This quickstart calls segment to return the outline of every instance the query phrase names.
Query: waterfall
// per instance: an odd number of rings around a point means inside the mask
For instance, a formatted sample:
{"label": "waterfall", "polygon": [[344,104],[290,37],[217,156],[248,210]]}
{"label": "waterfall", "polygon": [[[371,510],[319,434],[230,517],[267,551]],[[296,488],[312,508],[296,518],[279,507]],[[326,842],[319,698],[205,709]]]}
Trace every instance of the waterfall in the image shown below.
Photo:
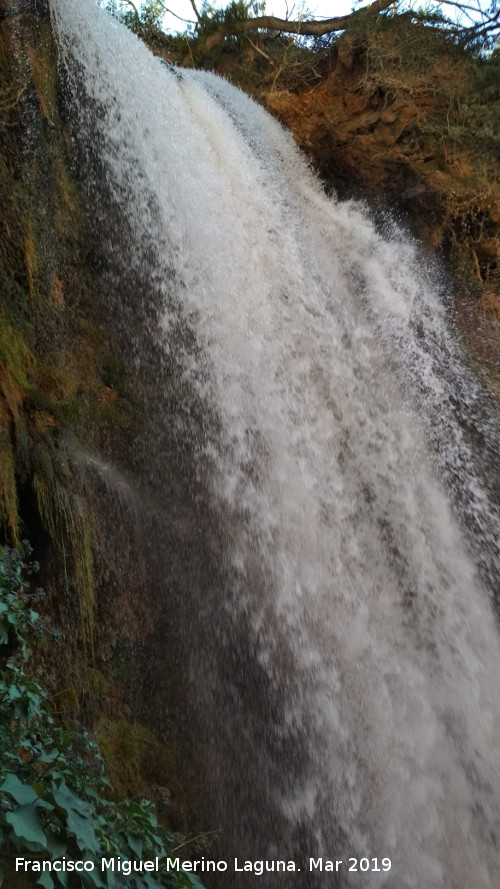
{"label": "waterfall", "polygon": [[[460,347],[448,329],[439,272],[424,270],[417,248],[390,223],[376,227],[361,205],[327,198],[288,135],[261,107],[223,80],[205,72],[168,70],[134,35],[87,0],[49,0],[60,51],[60,71],[78,155],[109,251],[108,285],[122,296],[113,305],[131,364],[153,378],[162,395],[148,401],[138,475],[162,508],[165,542],[161,558],[178,566],[162,592],[177,609],[188,717],[198,741],[206,828],[222,829],[218,858],[294,860],[297,872],[258,877],[263,887],[384,887],[394,889],[495,889],[500,869],[500,698],[498,691],[500,643],[493,602],[498,576],[499,512],[494,496],[497,426],[486,395],[462,359]],[[310,859],[370,859],[367,873],[341,866],[337,875],[310,868]],[[255,886],[255,876],[230,870],[214,886]],[[486,444],[483,460],[467,429],[473,424]],[[181,536],[192,567],[174,551]],[[393,862],[389,871],[373,868],[385,856]]]}

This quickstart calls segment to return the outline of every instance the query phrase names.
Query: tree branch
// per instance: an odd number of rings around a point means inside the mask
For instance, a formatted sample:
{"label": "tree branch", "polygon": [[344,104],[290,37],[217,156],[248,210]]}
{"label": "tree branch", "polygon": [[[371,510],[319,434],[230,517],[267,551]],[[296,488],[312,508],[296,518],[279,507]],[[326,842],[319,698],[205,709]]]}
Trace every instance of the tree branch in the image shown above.
{"label": "tree branch", "polygon": [[198,22],[201,22],[201,20],[199,12],[195,3],[195,0],[190,0],[191,5],[195,14],[196,18]]}
{"label": "tree branch", "polygon": [[241,22],[234,23],[230,25],[226,24],[208,36],[205,42],[205,48],[209,50],[223,40],[227,35],[261,29],[278,31],[305,36],[322,36],[329,33],[344,30],[348,24],[354,21],[359,21],[371,15],[377,14],[394,5],[394,0],[375,0],[370,5],[350,14],[323,20],[290,21],[271,16],[260,16]]}
{"label": "tree branch", "polygon": [[[180,20],[188,24],[197,24],[192,20],[186,19],[175,13],[166,6],[162,1],[163,0],[158,0],[159,4],[166,13],[171,15]],[[194,8],[194,4],[193,5]]]}
{"label": "tree branch", "polygon": [[267,60],[267,61],[272,62],[272,60],[268,54],[266,53],[248,37],[248,40],[253,49]]}
{"label": "tree branch", "polygon": [[134,3],[130,0],[120,0],[120,2],[125,3],[130,6],[131,6],[134,12],[136,19],[138,23],[140,22],[140,18],[138,10]]}

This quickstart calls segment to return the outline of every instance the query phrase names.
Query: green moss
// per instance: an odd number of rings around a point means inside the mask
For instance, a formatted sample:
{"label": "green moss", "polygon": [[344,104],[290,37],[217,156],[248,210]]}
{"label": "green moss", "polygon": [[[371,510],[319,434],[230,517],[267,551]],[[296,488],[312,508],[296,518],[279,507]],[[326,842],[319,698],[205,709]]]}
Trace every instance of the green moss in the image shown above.
{"label": "green moss", "polygon": [[7,319],[4,312],[0,311],[0,361],[4,366],[13,380],[20,386],[25,389],[28,387],[28,375],[32,371],[35,364],[35,359],[27,345],[23,336],[19,331],[14,329]]}
{"label": "green moss", "polygon": [[[48,22],[37,37],[35,28],[25,41],[26,52],[18,59],[6,34],[6,22],[0,22],[0,88],[17,80],[25,86],[24,107],[29,106],[30,130],[28,139],[19,106],[9,110],[9,127],[0,128],[0,238],[3,246],[0,261],[0,524],[15,544],[21,527],[36,547],[54,620],[65,629],[66,642],[54,653],[38,652],[42,671],[55,677],[57,707],[74,725],[81,719],[91,726],[100,717],[107,726],[110,714],[135,713],[139,706],[131,702],[132,672],[137,667],[137,641],[124,640],[120,627],[107,623],[113,607],[107,600],[106,570],[96,559],[103,550],[100,516],[95,513],[99,490],[91,475],[84,484],[76,468],[76,454],[97,450],[129,422],[134,404],[123,395],[128,372],[114,354],[106,303],[90,259],[87,209],[72,171],[72,144],[59,113],[55,59]],[[130,716],[130,722],[112,722],[108,735],[114,748],[116,784],[141,789],[158,784],[160,773],[175,770],[173,759],[156,738]],[[31,16],[18,19],[20,43]],[[123,657],[108,661],[108,650],[121,651]],[[125,570],[121,570],[120,583],[125,583]],[[100,594],[97,614],[96,589]]]}
{"label": "green moss", "polygon": [[93,561],[94,527],[92,515],[88,506],[80,495],[69,463],[65,454],[54,449],[49,437],[45,437],[35,448],[33,456],[34,467],[32,482],[39,513],[45,528],[63,561],[66,577],[71,579],[71,584],[75,589],[79,612],[80,632],[85,655],[92,658],[94,642],[94,609],[95,603]]}
{"label": "green moss", "polygon": [[94,666],[90,666],[86,668],[85,677],[85,685],[91,695],[96,696],[101,696],[106,694],[110,690],[111,684],[108,678],[98,669]]}
{"label": "green moss", "polygon": [[161,744],[154,734],[141,724],[124,720],[106,723],[99,728],[99,739],[106,752],[115,790],[119,793],[133,796],[151,792],[151,784],[160,773],[166,777],[173,773],[175,762],[174,754]]}
{"label": "green moss", "polygon": [[45,118],[53,121],[56,111],[57,67],[55,49],[51,31],[50,20],[41,20],[36,44],[28,45],[26,50],[30,65],[32,81],[36,92],[40,108]]}
{"label": "green moss", "polygon": [[15,545],[17,545],[19,525],[16,483],[16,458],[15,449],[17,428],[20,424],[24,398],[28,383],[28,375],[34,366],[34,359],[24,340],[23,336],[10,325],[4,313],[0,311],[0,524]]}
{"label": "green moss", "polygon": [[0,526],[3,527],[4,533],[10,536],[14,545],[17,546],[19,542],[18,527],[18,510],[15,471],[15,462],[13,449],[11,443],[0,428]]}
{"label": "green moss", "polygon": [[23,246],[27,281],[30,295],[33,300],[37,294],[38,262],[34,240],[32,221],[29,220]]}
{"label": "green moss", "polygon": [[93,562],[94,536],[94,527],[93,518],[87,504],[82,504],[82,513],[78,517],[76,524],[76,531],[79,535],[77,539],[71,538],[74,563],[74,573],[79,605],[81,631],[85,653],[93,658],[94,654],[94,638],[95,598]]}

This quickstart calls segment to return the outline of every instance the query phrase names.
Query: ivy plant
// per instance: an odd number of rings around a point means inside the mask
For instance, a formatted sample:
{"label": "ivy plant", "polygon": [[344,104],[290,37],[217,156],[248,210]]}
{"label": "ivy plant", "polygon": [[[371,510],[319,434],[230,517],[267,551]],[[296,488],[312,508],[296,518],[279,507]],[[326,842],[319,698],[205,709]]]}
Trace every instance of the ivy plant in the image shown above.
{"label": "ivy plant", "polygon": [[[106,763],[94,738],[87,731],[73,731],[57,723],[52,714],[48,692],[28,674],[29,636],[38,636],[43,643],[48,634],[32,602],[43,599],[43,589],[31,596],[24,578],[38,568],[36,563],[28,563],[30,548],[25,545],[23,552],[0,546],[0,887],[5,885],[3,867],[7,872],[16,856],[31,861],[82,860],[95,862],[95,869],[84,873],[72,874],[69,883],[67,871],[27,871],[26,878],[44,889],[73,886],[89,889],[113,889],[117,883],[135,889],[204,889],[196,876],[185,871],[169,872],[166,868],[167,856],[173,857],[180,839],[170,835],[159,825],[153,804],[146,800],[116,799],[106,772]],[[127,875],[100,868],[101,857],[135,861],[159,859],[159,873],[146,872]]]}

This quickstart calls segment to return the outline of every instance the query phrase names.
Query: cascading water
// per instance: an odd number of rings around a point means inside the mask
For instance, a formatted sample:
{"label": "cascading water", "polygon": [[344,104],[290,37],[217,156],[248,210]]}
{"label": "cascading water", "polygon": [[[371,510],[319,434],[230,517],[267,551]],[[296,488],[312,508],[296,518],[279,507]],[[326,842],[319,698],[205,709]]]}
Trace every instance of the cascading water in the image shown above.
{"label": "cascading water", "polygon": [[[107,232],[124,280],[147,274],[156,307],[145,335],[144,298],[125,286],[120,315],[130,343],[130,360],[147,369],[149,357],[140,350],[146,336],[154,343],[168,417],[156,406],[145,429],[152,463],[141,470],[161,501],[162,484],[196,491],[187,509],[172,504],[170,521],[182,525],[192,553],[200,546],[211,558],[177,578],[177,605],[186,669],[182,678],[206,783],[205,826],[223,829],[218,859],[292,859],[298,871],[260,876],[262,887],[389,887],[401,889],[495,889],[500,871],[500,699],[498,688],[500,641],[491,601],[498,575],[498,510],[491,495],[495,428],[480,388],[462,364],[438,298],[420,270],[415,248],[395,231],[378,232],[359,206],[327,199],[288,136],[262,109],[229,84],[208,73],[168,71],[133,35],[87,0],[50,0],[65,87],[80,158],[94,202],[104,189],[115,210]],[[490,447],[490,480],[467,441],[464,418],[473,418]],[[232,873],[232,864],[213,886],[254,886],[254,874]],[[309,868],[310,856],[344,859],[337,875]],[[348,857],[371,859],[368,873],[347,870]],[[391,871],[373,871],[373,859],[392,858]],[[116,239],[116,226],[127,232],[126,245]],[[163,495],[166,529],[169,522],[169,496]],[[170,452],[161,452],[161,434],[168,438]]]}

